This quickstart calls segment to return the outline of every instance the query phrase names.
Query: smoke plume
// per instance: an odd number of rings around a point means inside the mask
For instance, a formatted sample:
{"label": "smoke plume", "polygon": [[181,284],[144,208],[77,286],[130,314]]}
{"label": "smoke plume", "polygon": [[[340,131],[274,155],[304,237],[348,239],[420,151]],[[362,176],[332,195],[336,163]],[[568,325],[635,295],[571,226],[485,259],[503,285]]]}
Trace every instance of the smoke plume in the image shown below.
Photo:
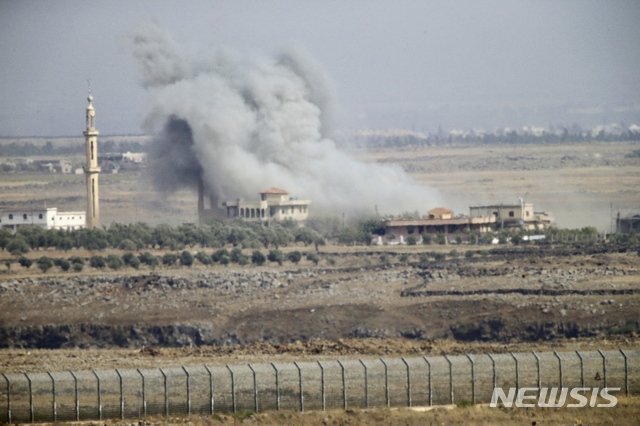
{"label": "smoke plume", "polygon": [[157,23],[149,22],[138,28],[131,38],[133,51],[141,74],[141,85],[149,91],[152,107],[145,121],[147,131],[160,130],[149,153],[153,180],[158,189],[169,192],[185,187],[196,188],[198,179],[202,177],[206,191],[216,202],[244,197],[248,200],[257,199],[259,191],[272,187],[284,188],[293,196],[313,201],[312,210],[339,213],[345,211],[357,214],[372,213],[375,205],[385,212],[399,212],[405,210],[426,210],[442,202],[436,191],[414,183],[400,167],[376,164],[366,164],[353,159],[339,149],[331,138],[334,121],[334,87],[315,60],[299,46],[293,46],[275,58],[245,59],[226,49],[192,53],[178,44]]}

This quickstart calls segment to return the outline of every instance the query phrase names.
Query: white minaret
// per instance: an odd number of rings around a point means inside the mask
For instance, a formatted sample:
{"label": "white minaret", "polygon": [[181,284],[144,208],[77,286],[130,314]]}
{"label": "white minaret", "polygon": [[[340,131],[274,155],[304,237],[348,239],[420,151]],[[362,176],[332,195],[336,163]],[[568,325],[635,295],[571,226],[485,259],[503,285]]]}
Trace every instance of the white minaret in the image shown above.
{"label": "white minaret", "polygon": [[98,132],[95,128],[95,111],[92,105],[92,97],[90,93],[88,97],[89,104],[86,110],[86,129],[83,133],[85,137],[87,159],[86,160],[87,165],[84,169],[87,186],[87,201],[86,228],[95,228],[99,227],[99,200],[98,177],[101,170],[98,166],[97,139]]}

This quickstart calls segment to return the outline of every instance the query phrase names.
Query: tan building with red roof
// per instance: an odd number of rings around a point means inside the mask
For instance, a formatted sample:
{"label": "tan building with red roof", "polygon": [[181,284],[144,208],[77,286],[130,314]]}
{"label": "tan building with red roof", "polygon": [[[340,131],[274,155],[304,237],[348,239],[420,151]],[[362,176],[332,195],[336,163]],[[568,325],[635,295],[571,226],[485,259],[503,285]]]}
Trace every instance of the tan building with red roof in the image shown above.
{"label": "tan building with red roof", "polygon": [[289,196],[288,192],[278,188],[272,187],[272,188],[259,192],[261,199],[257,202],[245,202],[242,198],[235,201],[228,201],[223,203],[227,210],[227,218],[241,218],[247,220],[283,220],[288,218],[300,221],[306,220],[308,216],[308,207],[312,201],[310,200],[302,200]]}

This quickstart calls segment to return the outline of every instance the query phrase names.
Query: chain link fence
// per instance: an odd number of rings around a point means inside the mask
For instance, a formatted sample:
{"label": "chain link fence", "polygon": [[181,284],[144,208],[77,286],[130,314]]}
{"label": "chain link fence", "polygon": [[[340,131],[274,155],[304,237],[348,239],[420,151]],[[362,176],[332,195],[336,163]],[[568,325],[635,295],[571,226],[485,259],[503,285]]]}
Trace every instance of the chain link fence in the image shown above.
{"label": "chain link fence", "polygon": [[159,369],[71,371],[65,372],[2,374],[6,386],[0,385],[0,421],[9,423],[24,422],[47,422],[123,418],[143,418],[149,415],[173,415],[208,414],[246,410],[257,412],[272,410],[319,410],[337,408],[395,407],[451,404],[463,401],[485,403],[490,401],[494,388],[591,387],[617,387],[626,395],[640,393],[640,350],[619,351],[611,351],[523,353],[346,360],[214,366],[205,365]]}

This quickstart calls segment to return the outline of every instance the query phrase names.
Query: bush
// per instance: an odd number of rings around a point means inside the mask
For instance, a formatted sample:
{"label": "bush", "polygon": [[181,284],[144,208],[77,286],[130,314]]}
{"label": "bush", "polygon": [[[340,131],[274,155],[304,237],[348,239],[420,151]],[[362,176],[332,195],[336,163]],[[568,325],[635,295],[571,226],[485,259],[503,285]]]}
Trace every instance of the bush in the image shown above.
{"label": "bush", "polygon": [[317,265],[319,263],[320,259],[316,252],[309,252],[307,253],[306,254],[306,258],[311,261],[315,264]]}
{"label": "bush", "polygon": [[126,252],[122,257],[124,264],[133,267],[134,269],[138,269],[139,268],[140,262],[138,258],[132,253],[130,252]]}
{"label": "bush", "polygon": [[385,254],[381,254],[379,258],[381,263],[385,264],[389,262],[388,256]]}
{"label": "bush", "polygon": [[50,268],[54,266],[54,262],[48,257],[47,256],[43,256],[38,259],[37,260],[37,266],[41,269],[43,273],[48,271]]}
{"label": "bush", "polygon": [[485,250],[481,250],[483,251],[480,251],[480,255],[484,257],[488,256],[490,254],[489,251]]}
{"label": "bush", "polygon": [[460,233],[456,233],[454,237],[455,240],[457,244],[462,244],[463,238],[461,234]]}
{"label": "bush", "polygon": [[168,252],[163,255],[162,259],[162,263],[165,265],[170,266],[174,265],[177,261],[178,259],[178,255],[174,253],[170,252]]}
{"label": "bush", "polygon": [[427,253],[420,253],[419,258],[419,260],[421,263],[426,262],[429,260],[429,254]]}
{"label": "bush", "polygon": [[254,250],[251,257],[251,262],[259,266],[263,265],[266,261],[267,259],[265,255],[259,250]]}
{"label": "bush", "polygon": [[431,236],[425,232],[425,233],[422,234],[422,243],[426,245],[427,245],[431,244],[432,240]]}
{"label": "bush", "polygon": [[26,253],[30,251],[30,247],[24,239],[20,237],[16,237],[11,241],[7,244],[6,249],[9,252],[14,255],[17,255],[22,253]]}
{"label": "bush", "polygon": [[26,269],[30,268],[33,263],[34,262],[30,259],[24,256],[22,256],[18,259],[18,263],[23,267],[28,268]]}
{"label": "bush", "polygon": [[444,260],[446,258],[446,254],[437,252],[433,256],[436,261]]}
{"label": "bush", "polygon": [[250,259],[247,255],[241,254],[238,259],[238,262],[236,262],[240,265],[245,265],[249,264],[250,260]]}
{"label": "bush", "polygon": [[71,267],[71,263],[67,260],[63,258],[57,258],[59,259],[55,259],[54,262],[56,265],[56,266],[60,267],[62,271],[69,271],[70,267]]}
{"label": "bush", "polygon": [[449,253],[449,256],[453,258],[454,258],[458,257],[458,253],[456,249],[452,249]]}
{"label": "bush", "polygon": [[328,257],[327,256],[326,261],[329,265],[334,266],[336,262],[334,258],[332,257]]}
{"label": "bush", "polygon": [[302,256],[300,252],[298,251],[293,251],[288,253],[287,252],[286,259],[296,264],[301,260]]}
{"label": "bush", "polygon": [[73,256],[68,259],[69,261],[70,262],[75,265],[75,264],[79,264],[83,266],[85,265],[85,263],[84,259],[78,256]]}
{"label": "bush", "polygon": [[121,268],[124,264],[124,263],[121,257],[116,254],[111,254],[109,255],[108,255],[106,260],[107,264],[110,269],[117,270]]}
{"label": "bush", "polygon": [[222,248],[224,249],[220,249],[213,253],[211,257],[213,262],[218,262],[222,263],[220,260],[222,256],[227,256],[225,257],[229,258],[229,253],[226,249]]}
{"label": "bush", "polygon": [[154,267],[160,264],[161,262],[160,258],[159,258],[155,256],[149,252],[144,252],[139,255],[138,258],[139,259],[141,263]]}
{"label": "bush", "polygon": [[76,263],[72,263],[74,271],[77,272],[81,272],[83,270],[84,266],[83,264]]}
{"label": "bush", "polygon": [[236,247],[237,248],[232,249],[229,255],[231,261],[235,263],[239,263],[240,260],[243,255],[242,251],[240,248]]}
{"label": "bush", "polygon": [[218,262],[223,265],[228,265],[231,261],[229,255],[225,254],[223,254],[223,255],[219,257]]}
{"label": "bush", "polygon": [[465,253],[465,257],[468,258],[472,258],[474,256],[474,252],[471,250],[467,250]]}
{"label": "bush", "polygon": [[400,255],[399,260],[402,263],[406,263],[409,259],[409,254],[403,253],[405,254]]}
{"label": "bush", "polygon": [[417,241],[416,237],[412,235],[410,235],[407,239],[406,241],[407,245],[416,245]]}
{"label": "bush", "polygon": [[205,265],[209,265],[213,263],[212,256],[209,255],[202,251],[197,253],[195,257],[201,264]]}
{"label": "bush", "polygon": [[137,247],[135,243],[130,239],[123,239],[118,246],[119,249],[128,251],[132,251],[137,249]]}
{"label": "bush", "polygon": [[96,268],[103,268],[106,266],[106,262],[104,257],[97,255],[95,255],[90,258],[89,262],[91,267]]}
{"label": "bush", "polygon": [[276,262],[280,265],[282,265],[284,259],[284,255],[282,251],[275,249],[277,250],[270,250],[267,256],[267,259],[271,262]]}
{"label": "bush", "polygon": [[194,261],[194,257],[190,252],[185,250],[180,255],[180,263],[184,266],[190,266],[192,265]]}
{"label": "bush", "polygon": [[435,242],[438,244],[442,245],[446,244],[446,236],[442,233],[437,233],[435,236]]}
{"label": "bush", "polygon": [[394,240],[396,239],[396,235],[392,232],[390,232],[386,234],[386,239],[389,240]]}

